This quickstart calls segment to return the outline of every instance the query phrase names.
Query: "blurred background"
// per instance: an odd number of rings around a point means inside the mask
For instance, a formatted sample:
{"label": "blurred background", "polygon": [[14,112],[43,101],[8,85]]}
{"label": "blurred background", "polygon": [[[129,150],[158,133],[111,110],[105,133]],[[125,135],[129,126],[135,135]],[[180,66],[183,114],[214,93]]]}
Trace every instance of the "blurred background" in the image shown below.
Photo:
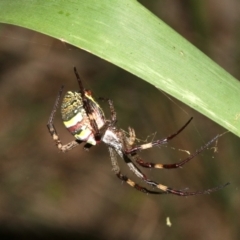
{"label": "blurred background", "polygon": [[[88,53],[51,38],[26,29],[2,24],[0,28],[0,121],[1,125],[0,140],[0,239],[70,239],[193,239],[197,240],[204,239],[240,239],[240,226],[239,219],[240,209],[239,138],[230,133],[226,134],[182,169],[168,170],[155,170],[143,169],[149,178],[176,189],[202,190],[228,182],[232,184],[221,191],[208,195],[202,195],[191,197],[180,197],[172,195],[147,195],[133,189],[120,181],[113,173],[107,148],[103,143],[87,152],[81,146],[65,154],[59,152],[47,130],[46,125],[60,86],[65,84],[65,91],[79,89],[72,69],[75,64],[83,79],[86,88],[91,89],[95,97],[107,97],[113,99],[118,116],[118,126],[126,130],[129,125],[134,128],[141,142],[165,137],[179,129],[190,117],[194,117],[193,122],[175,139],[167,145],[141,152],[141,157],[148,161],[166,163],[173,163],[188,156],[184,150],[192,153],[216,135],[225,132],[223,128],[169,96],[125,71]],[[142,0],[140,2],[234,76],[240,80],[239,62],[240,58],[240,2],[236,0],[218,0],[178,1]],[[58,111],[55,125],[63,142],[66,143],[74,139],[64,127]],[[135,177],[119,159],[122,171],[139,183],[145,185]],[[107,116],[110,112],[106,103],[100,103]],[[172,223],[167,225],[167,219]]]}

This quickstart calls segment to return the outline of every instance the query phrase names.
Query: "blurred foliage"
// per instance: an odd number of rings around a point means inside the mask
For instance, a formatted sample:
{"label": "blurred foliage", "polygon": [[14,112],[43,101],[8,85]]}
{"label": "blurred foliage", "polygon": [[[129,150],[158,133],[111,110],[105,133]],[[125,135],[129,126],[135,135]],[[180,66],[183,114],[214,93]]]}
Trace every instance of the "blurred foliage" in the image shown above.
{"label": "blurred foliage", "polygon": [[[239,205],[240,198],[239,187],[240,181],[238,163],[240,151],[238,138],[229,133],[220,138],[213,146],[217,148],[217,153],[210,148],[182,169],[169,171],[151,170],[144,171],[149,177],[169,186],[179,189],[189,188],[193,190],[204,189],[230,181],[231,185],[219,192],[209,195],[184,198],[169,195],[163,196],[151,196],[140,193],[120,182],[111,170],[110,160],[106,146],[100,145],[86,152],[80,147],[66,154],[59,153],[47,131],[46,124],[61,83],[65,85],[65,90],[78,89],[72,67],[77,66],[87,88],[91,89],[94,95],[113,99],[118,115],[118,125],[125,130],[129,125],[135,128],[138,138],[143,140],[162,137],[174,132],[192,116],[195,118],[189,127],[167,146],[142,152],[141,156],[146,160],[165,163],[175,162],[187,156],[181,149],[192,152],[217,134],[224,132],[222,128],[171,97],[167,96],[143,81],[137,81],[136,77],[90,54],[58,41],[28,30],[6,25],[0,25],[0,109],[1,113],[0,152],[1,159],[0,176],[0,219],[1,225],[0,232],[2,239],[14,236],[38,239],[66,238],[91,239],[209,239],[240,239],[238,216],[240,212]],[[157,15],[237,78],[240,78],[239,65],[239,7],[238,1],[194,1],[156,1],[140,1]],[[70,141],[73,137],[64,129],[59,113],[56,120],[56,126],[63,142]],[[123,163],[123,171],[136,180]],[[166,225],[167,216],[172,224],[171,228]],[[108,107],[101,103],[107,115]]]}

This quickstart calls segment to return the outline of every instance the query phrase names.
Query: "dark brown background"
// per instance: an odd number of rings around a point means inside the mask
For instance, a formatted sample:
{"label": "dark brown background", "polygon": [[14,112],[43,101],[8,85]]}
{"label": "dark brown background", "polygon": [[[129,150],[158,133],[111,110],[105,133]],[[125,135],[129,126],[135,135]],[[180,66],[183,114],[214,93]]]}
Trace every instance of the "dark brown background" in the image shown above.
{"label": "dark brown background", "polygon": [[[138,138],[143,140],[164,137],[174,132],[192,116],[194,120],[186,130],[167,146],[140,153],[146,160],[165,163],[172,163],[187,156],[181,149],[193,151],[219,133],[225,132],[222,128],[176,100],[167,96],[147,83],[139,80],[134,76],[86,52],[64,44],[59,41],[25,29],[7,25],[0,25],[0,122],[1,126],[0,137],[0,231],[1,239],[17,237],[36,239],[76,239],[196,239],[221,240],[240,238],[240,227],[239,220],[240,208],[239,139],[230,133],[219,139],[216,153],[210,148],[182,169],[176,170],[143,170],[147,175],[163,184],[179,189],[201,190],[230,181],[231,185],[219,192],[209,195],[190,197],[179,197],[170,195],[156,196],[145,195],[127,186],[117,179],[112,171],[107,148],[102,144],[86,152],[80,147],[66,154],[59,153],[47,131],[46,124],[60,86],[64,84],[66,90],[78,89],[73,70],[73,65],[77,66],[87,88],[91,89],[96,97],[101,96],[113,99],[118,115],[118,125],[125,130],[129,126],[134,127]],[[147,7],[239,80],[240,38],[240,4],[238,0],[184,1],[153,1],[141,1]],[[64,129],[59,113],[55,123],[64,143],[73,139],[71,135]],[[123,172],[137,180],[122,163]],[[172,222],[171,228],[166,225],[166,217]],[[101,103],[107,115],[108,107]]]}

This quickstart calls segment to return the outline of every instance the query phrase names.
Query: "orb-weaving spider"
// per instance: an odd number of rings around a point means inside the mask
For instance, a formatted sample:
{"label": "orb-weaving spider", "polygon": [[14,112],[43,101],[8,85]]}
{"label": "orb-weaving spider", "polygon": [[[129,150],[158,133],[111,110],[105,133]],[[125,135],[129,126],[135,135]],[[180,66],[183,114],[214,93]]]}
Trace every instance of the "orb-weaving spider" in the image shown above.
{"label": "orb-weaving spider", "polygon": [[[136,139],[134,130],[130,127],[128,135],[124,130],[116,128],[116,114],[112,101],[108,99],[102,99],[108,102],[111,114],[111,120],[106,119],[103,111],[97,102],[93,98],[90,91],[84,89],[81,79],[75,67],[74,70],[79,86],[79,92],[68,91],[63,99],[61,107],[61,112],[64,125],[76,139],[64,145],[62,143],[53,124],[54,117],[57,110],[64,86],[61,87],[49,119],[47,126],[58,148],[63,152],[69,151],[83,142],[85,143],[84,148],[87,149],[103,141],[108,147],[113,168],[113,170],[119,179],[123,180],[129,185],[140,191],[145,193],[156,194],[170,193],[180,196],[186,196],[210,193],[218,190],[229,184],[229,183],[202,191],[191,192],[173,189],[148,179],[135,164],[133,160],[143,167],[150,168],[169,169],[181,167],[188,162],[205,149],[219,137],[219,134],[187,158],[177,163],[171,164],[149,163],[145,162],[139,157],[138,152],[146,149],[165,144],[179,134],[191,122],[192,118],[182,127],[175,133],[165,138],[141,145],[137,146],[134,145]],[[161,191],[153,191],[139,185],[121,173],[117,160],[117,155],[120,156],[134,173],[139,178],[149,185]]]}

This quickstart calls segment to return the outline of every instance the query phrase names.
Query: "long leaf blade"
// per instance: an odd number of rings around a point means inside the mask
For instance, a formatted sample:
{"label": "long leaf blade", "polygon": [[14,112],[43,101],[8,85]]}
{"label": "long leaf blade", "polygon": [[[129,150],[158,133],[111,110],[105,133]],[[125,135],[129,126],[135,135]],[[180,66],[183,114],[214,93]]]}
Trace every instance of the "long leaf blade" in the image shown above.
{"label": "long leaf blade", "polygon": [[202,113],[240,137],[240,83],[229,74],[146,9],[136,1],[130,0],[80,0],[70,1],[60,0],[56,1],[52,0],[27,0],[23,1],[0,1],[0,22],[12,24],[28,28],[67,42],[94,54],[138,76]]}

